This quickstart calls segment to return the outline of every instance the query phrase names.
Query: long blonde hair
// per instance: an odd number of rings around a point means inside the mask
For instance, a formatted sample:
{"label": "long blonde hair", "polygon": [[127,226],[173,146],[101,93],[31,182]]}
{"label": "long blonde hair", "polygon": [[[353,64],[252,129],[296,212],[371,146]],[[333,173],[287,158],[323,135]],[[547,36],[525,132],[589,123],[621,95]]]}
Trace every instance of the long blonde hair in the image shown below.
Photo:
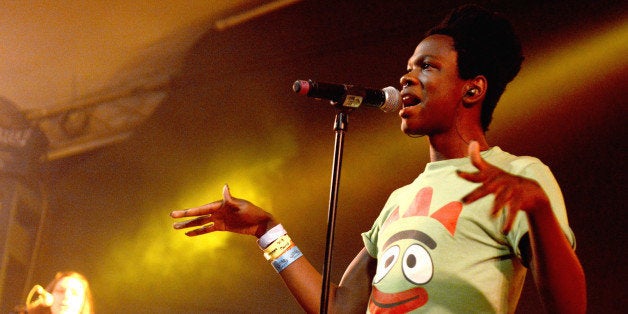
{"label": "long blonde hair", "polygon": [[57,272],[53,280],[47,285],[46,290],[51,293],[52,293],[57,283],[62,279],[66,277],[72,277],[80,280],[83,285],[85,289],[85,293],[82,308],[80,314],[94,314],[94,310],[93,301],[91,290],[88,281],[85,276],[75,271],[63,271],[61,272]]}

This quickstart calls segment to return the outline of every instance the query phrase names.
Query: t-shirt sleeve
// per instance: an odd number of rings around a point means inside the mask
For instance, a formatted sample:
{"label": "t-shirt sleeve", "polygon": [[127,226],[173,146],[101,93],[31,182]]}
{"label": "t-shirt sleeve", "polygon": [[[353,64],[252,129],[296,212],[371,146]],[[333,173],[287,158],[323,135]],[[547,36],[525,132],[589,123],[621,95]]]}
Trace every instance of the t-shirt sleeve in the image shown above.
{"label": "t-shirt sleeve", "polygon": [[389,197],[378,217],[374,222],[370,230],[362,233],[362,237],[365,247],[367,251],[371,257],[376,258],[378,253],[377,244],[379,232],[383,225],[390,215],[394,212],[397,207],[397,197],[399,193],[399,190],[395,190]]}
{"label": "t-shirt sleeve", "polygon": [[[575,237],[569,225],[567,215],[566,208],[563,196],[559,186],[555,178],[550,169],[536,158],[527,157],[513,162],[513,168],[511,173],[525,177],[536,181],[548,196],[553,212],[572,247],[575,248]],[[522,256],[519,248],[519,244],[521,240],[529,230],[529,227],[526,215],[523,211],[518,213],[512,228],[508,235],[508,240],[518,256]]]}

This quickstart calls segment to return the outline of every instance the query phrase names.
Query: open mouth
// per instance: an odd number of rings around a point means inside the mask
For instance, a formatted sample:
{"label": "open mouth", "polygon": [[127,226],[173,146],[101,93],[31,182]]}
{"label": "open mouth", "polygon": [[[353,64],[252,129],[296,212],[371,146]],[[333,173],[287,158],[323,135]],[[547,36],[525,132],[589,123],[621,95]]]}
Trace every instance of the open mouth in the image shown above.
{"label": "open mouth", "polygon": [[402,96],[402,99],[403,107],[410,107],[415,106],[421,103],[421,99],[413,95],[409,94],[406,94]]}

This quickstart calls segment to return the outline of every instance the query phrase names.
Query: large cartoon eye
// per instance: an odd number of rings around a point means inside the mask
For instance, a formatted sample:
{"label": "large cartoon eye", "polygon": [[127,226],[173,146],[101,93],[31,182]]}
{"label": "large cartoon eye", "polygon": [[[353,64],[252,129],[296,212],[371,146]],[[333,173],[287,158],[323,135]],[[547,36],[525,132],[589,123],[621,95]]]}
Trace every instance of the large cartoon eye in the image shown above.
{"label": "large cartoon eye", "polygon": [[395,264],[399,256],[400,250],[399,246],[394,245],[388,248],[383,254],[377,264],[377,270],[373,280],[376,284],[384,278],[390,270]]}
{"label": "large cartoon eye", "polygon": [[403,257],[403,263],[402,267],[404,275],[409,281],[418,284],[425,284],[432,278],[433,272],[433,265],[431,257],[425,248],[417,244],[412,244],[406,251]]}

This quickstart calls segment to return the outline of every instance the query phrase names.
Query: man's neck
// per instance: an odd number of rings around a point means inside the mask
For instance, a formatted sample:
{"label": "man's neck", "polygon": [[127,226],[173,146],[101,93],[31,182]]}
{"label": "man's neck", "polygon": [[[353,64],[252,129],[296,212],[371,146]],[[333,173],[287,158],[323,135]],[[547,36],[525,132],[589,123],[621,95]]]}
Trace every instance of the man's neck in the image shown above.
{"label": "man's neck", "polygon": [[477,132],[472,136],[463,137],[458,134],[453,135],[449,134],[434,135],[429,137],[430,151],[430,162],[450,159],[461,158],[468,156],[468,146],[471,141],[476,141],[479,143],[481,152],[490,148],[489,147],[483,132]]}

